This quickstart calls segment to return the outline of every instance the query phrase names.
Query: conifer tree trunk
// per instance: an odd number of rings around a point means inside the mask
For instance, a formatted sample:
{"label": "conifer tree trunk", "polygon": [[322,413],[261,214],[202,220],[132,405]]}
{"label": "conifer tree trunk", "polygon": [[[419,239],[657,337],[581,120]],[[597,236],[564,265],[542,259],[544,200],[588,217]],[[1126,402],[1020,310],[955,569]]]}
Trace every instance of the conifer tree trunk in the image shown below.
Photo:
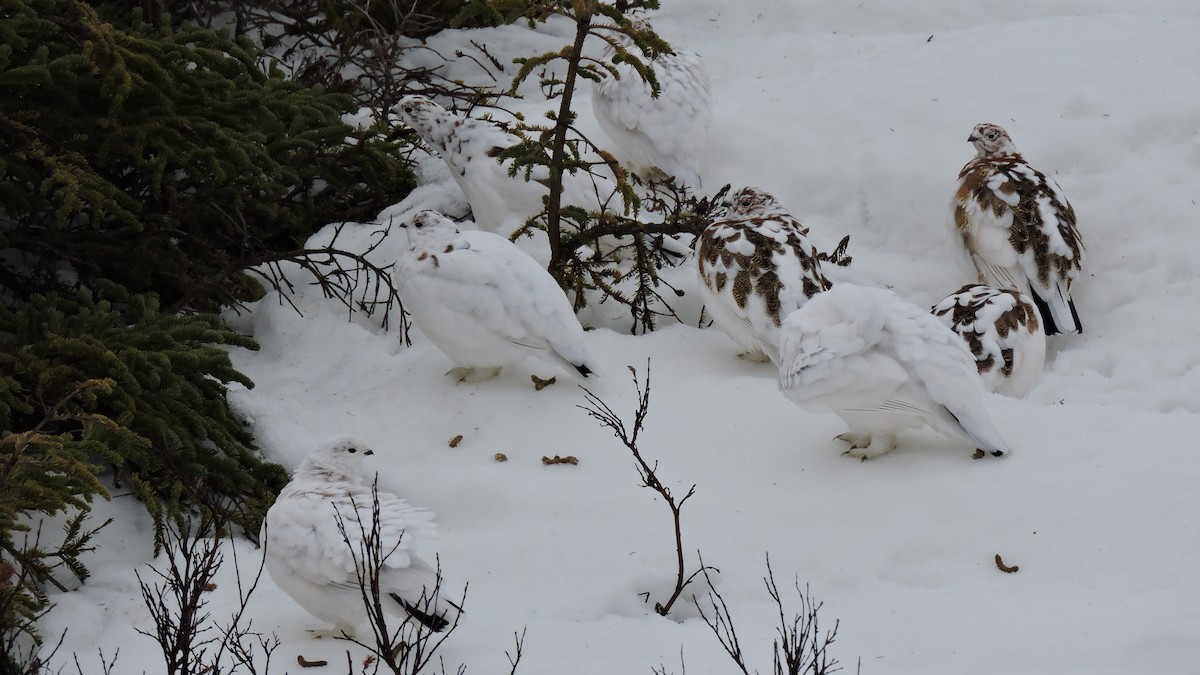
{"label": "conifer tree trunk", "polygon": [[561,239],[561,203],[563,188],[563,176],[567,150],[566,145],[567,136],[574,114],[571,108],[583,47],[591,26],[591,20],[595,10],[595,0],[574,0],[576,35],[568,59],[568,66],[563,85],[563,92],[556,121],[550,166],[550,190],[547,208],[547,230],[551,254],[549,269],[556,277],[563,266]]}

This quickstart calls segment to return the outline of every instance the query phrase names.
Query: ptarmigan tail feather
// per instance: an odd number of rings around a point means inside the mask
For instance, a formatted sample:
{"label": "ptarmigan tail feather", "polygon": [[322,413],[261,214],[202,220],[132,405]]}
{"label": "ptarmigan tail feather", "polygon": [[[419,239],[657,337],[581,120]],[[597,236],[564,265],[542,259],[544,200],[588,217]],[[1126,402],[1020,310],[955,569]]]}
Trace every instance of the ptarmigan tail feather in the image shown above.
{"label": "ptarmigan tail feather", "polygon": [[439,632],[446,628],[450,623],[448,619],[443,615],[438,614],[432,611],[427,611],[423,610],[416,605],[405,600],[394,593],[388,595],[404,609],[407,614],[413,619],[435,632]]}
{"label": "ptarmigan tail feather", "polygon": [[434,631],[440,631],[456,621],[457,614],[462,612],[461,607],[443,596],[444,582],[439,571],[424,560],[413,558],[410,568],[382,571],[380,581],[387,586],[386,596],[395,602],[394,606],[385,605],[389,612],[398,616],[407,616]]}
{"label": "ptarmigan tail feather", "polygon": [[1072,298],[1062,291],[1060,285],[1050,289],[1049,299],[1044,299],[1037,289],[1031,287],[1030,295],[1043,320],[1045,335],[1053,335],[1063,333],[1083,333],[1080,320]]}
{"label": "ptarmigan tail feather", "polygon": [[567,372],[576,373],[585,379],[594,374],[593,369],[585,362],[581,361],[577,363],[552,348],[550,349],[537,352],[537,354],[547,360],[557,364],[566,370]]}
{"label": "ptarmigan tail feather", "polygon": [[442,607],[441,611],[428,605],[434,604],[429,602],[411,603],[393,593],[388,593],[390,597],[405,610],[409,617],[435,632],[440,632],[452,623],[453,616],[448,608],[452,608],[453,612],[462,613],[462,607],[455,603],[439,598],[437,604]]}
{"label": "ptarmigan tail feather", "polygon": [[959,416],[947,408],[942,409],[954,420],[961,431],[967,438],[975,442],[978,448],[990,454],[1010,454],[1010,449],[987,419],[976,419],[970,415]]}

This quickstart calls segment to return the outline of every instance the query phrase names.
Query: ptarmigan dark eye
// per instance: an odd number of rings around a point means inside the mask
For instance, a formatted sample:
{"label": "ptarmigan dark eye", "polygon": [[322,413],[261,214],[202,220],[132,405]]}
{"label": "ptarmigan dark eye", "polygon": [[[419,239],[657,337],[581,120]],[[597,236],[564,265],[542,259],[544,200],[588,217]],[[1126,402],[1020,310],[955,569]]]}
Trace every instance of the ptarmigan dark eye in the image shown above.
{"label": "ptarmigan dark eye", "polygon": [[988,132],[986,135],[989,140],[994,140],[997,136],[996,132]]}
{"label": "ptarmigan dark eye", "polygon": [[413,108],[411,106],[407,106],[404,108],[404,112],[410,114],[413,112]]}
{"label": "ptarmigan dark eye", "polygon": [[748,208],[752,206],[752,204],[751,200],[747,199],[740,202],[740,206],[744,208]]}
{"label": "ptarmigan dark eye", "polygon": [[353,447],[349,447],[351,448],[348,448],[348,452],[353,454],[357,452],[357,448]]}

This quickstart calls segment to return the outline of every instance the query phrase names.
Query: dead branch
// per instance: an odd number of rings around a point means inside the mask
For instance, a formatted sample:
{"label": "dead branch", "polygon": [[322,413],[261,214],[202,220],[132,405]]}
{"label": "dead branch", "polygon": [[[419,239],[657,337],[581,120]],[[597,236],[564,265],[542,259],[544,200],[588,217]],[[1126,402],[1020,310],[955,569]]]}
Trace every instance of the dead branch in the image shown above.
{"label": "dead branch", "polygon": [[[353,518],[337,513],[337,526],[345,544],[349,547],[355,564],[355,574],[373,637],[370,643],[347,637],[342,638],[367,649],[376,660],[396,675],[416,675],[426,669],[446,640],[454,633],[460,621],[467,591],[466,585],[458,601],[450,604],[457,609],[444,628],[437,632],[417,621],[403,621],[394,630],[389,624],[389,616],[383,606],[383,597],[386,592],[380,576],[387,559],[400,544],[403,534],[392,548],[385,550],[380,522],[380,505],[377,480],[372,483],[371,515],[367,521],[355,504],[353,508]],[[441,595],[443,581],[439,559],[436,565],[434,586],[414,604],[417,611],[424,615],[435,616]]]}
{"label": "dead branch", "polygon": [[681,508],[695,493],[695,485],[691,486],[684,496],[677,500],[669,487],[663,484],[657,475],[657,462],[651,464],[643,456],[637,444],[648,411],[650,391],[650,364],[648,359],[644,386],[639,380],[635,368],[629,367],[638,396],[638,403],[631,428],[627,428],[625,423],[615,411],[586,387],[582,387],[588,404],[578,406],[603,425],[609,428],[633,455],[642,485],[658,493],[668,506],[672,515],[676,556],[676,582],[672,593],[666,601],[655,604],[655,610],[658,614],[666,616],[685,588],[703,571],[703,567],[690,575],[686,573],[682,541]]}
{"label": "dead branch", "polygon": [[[839,625],[836,620],[832,629],[822,634],[819,622],[819,612],[824,603],[814,601],[808,587],[801,589],[797,580],[794,585],[800,599],[800,610],[789,617],[784,601],[775,581],[768,554],[766,562],[767,572],[764,583],[777,609],[778,619],[772,657],[773,675],[828,675],[841,669],[837,660],[828,653],[829,646],[835,641]],[[697,605],[703,619],[726,652],[744,675],[751,675],[734,627],[733,618],[723,597],[716,588],[711,577],[705,572],[704,577],[709,590],[707,611],[698,600]]]}

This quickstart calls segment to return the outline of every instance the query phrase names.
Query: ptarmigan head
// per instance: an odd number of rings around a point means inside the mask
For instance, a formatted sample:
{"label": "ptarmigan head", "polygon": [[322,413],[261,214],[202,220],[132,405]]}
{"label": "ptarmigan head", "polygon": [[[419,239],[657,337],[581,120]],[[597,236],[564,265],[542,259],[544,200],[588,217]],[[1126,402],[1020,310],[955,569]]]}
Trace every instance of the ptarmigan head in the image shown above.
{"label": "ptarmigan head", "polygon": [[972,143],[976,149],[978,157],[986,157],[1019,154],[1008,133],[998,125],[988,123],[984,123],[976,126],[967,140]]}
{"label": "ptarmigan head", "polygon": [[392,109],[404,123],[411,127],[428,140],[429,132],[449,117],[448,111],[443,107],[432,100],[423,96],[415,95],[403,97]]}
{"label": "ptarmigan head", "polygon": [[724,219],[734,219],[764,216],[783,212],[783,208],[773,196],[762,190],[752,187],[744,187],[729,195],[721,205],[724,209],[725,213],[719,216]]}
{"label": "ptarmigan head", "polygon": [[425,247],[441,242],[450,243],[460,232],[456,223],[439,212],[432,210],[421,210],[407,220],[398,224],[407,231],[410,248]]}
{"label": "ptarmigan head", "polygon": [[329,479],[356,482],[361,478],[361,465],[364,456],[375,454],[372,449],[360,439],[351,435],[339,435],[322,442],[313,449],[297,469],[296,475],[315,476],[319,475]]}

